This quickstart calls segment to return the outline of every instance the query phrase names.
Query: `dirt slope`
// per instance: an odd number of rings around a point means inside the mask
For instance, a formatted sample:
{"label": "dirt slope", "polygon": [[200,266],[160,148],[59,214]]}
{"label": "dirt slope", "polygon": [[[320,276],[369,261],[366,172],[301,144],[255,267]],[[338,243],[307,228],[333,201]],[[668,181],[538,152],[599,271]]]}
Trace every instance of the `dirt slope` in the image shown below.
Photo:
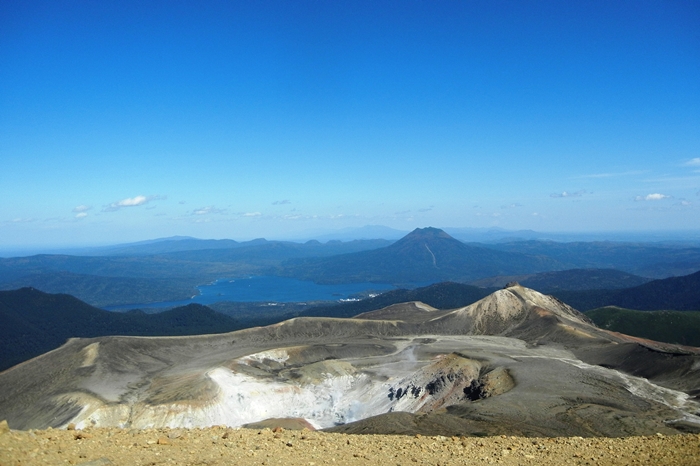
{"label": "dirt slope", "polygon": [[214,427],[205,429],[160,429],[140,430],[110,429],[15,431],[0,434],[0,464],[7,466],[38,464],[58,465],[73,464],[87,466],[126,465],[318,465],[326,464],[339,465],[465,465],[495,464],[510,465],[620,465],[643,464],[666,465],[700,465],[700,435],[683,435],[616,438],[525,438],[504,436],[481,438],[472,437],[348,435],[306,431],[284,431],[241,429]]}

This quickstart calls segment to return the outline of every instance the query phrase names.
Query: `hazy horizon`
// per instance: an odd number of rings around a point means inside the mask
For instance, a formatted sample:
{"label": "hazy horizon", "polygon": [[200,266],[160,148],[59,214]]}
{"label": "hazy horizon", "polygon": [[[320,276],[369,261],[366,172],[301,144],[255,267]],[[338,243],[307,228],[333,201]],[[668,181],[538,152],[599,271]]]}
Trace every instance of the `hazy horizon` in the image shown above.
{"label": "hazy horizon", "polygon": [[0,250],[108,245],[181,235],[199,238],[291,239],[377,224],[407,233],[417,227],[490,228],[544,232],[626,234],[700,232],[700,3],[693,1],[643,2],[418,2],[392,1],[320,2],[314,1],[206,2],[57,2],[12,0],[0,4],[0,197]]}
{"label": "hazy horizon", "polygon": [[[173,235],[164,237],[142,238],[131,241],[106,241],[90,243],[71,243],[15,245],[0,245],[0,258],[28,256],[38,254],[66,254],[97,253],[100,249],[180,239],[207,240],[232,240],[238,242],[245,242],[262,239],[270,241],[284,241],[302,243],[314,240],[324,243],[335,240],[344,241],[381,239],[395,241],[410,233],[413,230],[399,230],[379,225],[366,225],[362,227],[333,230],[310,230],[291,235],[283,235],[264,237],[197,237],[186,235]],[[443,230],[460,241],[479,243],[534,239],[546,241],[569,242],[582,242],[605,241],[625,243],[686,243],[696,247],[700,246],[700,231],[696,230],[591,231],[558,231],[512,230],[495,227],[474,228],[444,227],[431,227]]]}

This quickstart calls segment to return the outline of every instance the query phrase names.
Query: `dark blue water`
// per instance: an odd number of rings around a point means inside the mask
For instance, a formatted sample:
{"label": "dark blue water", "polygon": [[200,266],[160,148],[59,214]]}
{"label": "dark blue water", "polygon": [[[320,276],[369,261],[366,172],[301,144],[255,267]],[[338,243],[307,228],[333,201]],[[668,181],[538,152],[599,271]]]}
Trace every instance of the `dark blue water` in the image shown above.
{"label": "dark blue water", "polygon": [[139,308],[152,308],[182,306],[193,303],[206,305],[222,301],[249,302],[296,302],[319,301],[336,301],[349,298],[360,293],[365,293],[369,291],[380,292],[396,288],[388,284],[362,283],[322,285],[309,281],[304,281],[288,278],[269,276],[259,276],[239,279],[220,279],[211,284],[198,286],[199,294],[188,300],[138,304],[104,307],[108,310],[115,310]]}

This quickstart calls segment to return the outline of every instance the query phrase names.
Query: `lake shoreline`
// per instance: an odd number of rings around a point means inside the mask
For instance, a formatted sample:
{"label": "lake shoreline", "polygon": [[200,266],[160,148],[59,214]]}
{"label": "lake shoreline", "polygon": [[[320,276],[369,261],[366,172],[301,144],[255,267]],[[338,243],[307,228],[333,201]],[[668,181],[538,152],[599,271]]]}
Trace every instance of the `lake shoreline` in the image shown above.
{"label": "lake shoreline", "polygon": [[133,309],[164,309],[196,304],[208,305],[220,302],[277,303],[336,302],[357,298],[370,297],[383,292],[396,289],[395,285],[380,283],[371,283],[367,282],[329,285],[283,277],[271,276],[251,276],[240,278],[221,278],[204,285],[196,286],[199,293],[187,300],[183,300],[108,306],[102,307],[106,311],[121,312]]}

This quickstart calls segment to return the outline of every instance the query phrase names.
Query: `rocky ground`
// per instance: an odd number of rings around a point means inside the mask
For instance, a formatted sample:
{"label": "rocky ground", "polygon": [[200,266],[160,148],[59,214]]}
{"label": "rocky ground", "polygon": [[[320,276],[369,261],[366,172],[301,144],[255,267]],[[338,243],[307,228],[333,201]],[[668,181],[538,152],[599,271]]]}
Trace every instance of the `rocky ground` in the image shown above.
{"label": "rocky ground", "polygon": [[572,438],[471,437],[354,435],[336,434],[305,430],[295,431],[278,428],[257,430],[216,427],[201,429],[156,429],[136,430],[109,428],[77,430],[59,430],[9,431],[6,426],[0,435],[0,465],[64,465],[68,464],[88,466],[127,465],[363,465],[459,465],[491,464],[514,465],[633,465],[700,465],[700,434],[619,438]]}

